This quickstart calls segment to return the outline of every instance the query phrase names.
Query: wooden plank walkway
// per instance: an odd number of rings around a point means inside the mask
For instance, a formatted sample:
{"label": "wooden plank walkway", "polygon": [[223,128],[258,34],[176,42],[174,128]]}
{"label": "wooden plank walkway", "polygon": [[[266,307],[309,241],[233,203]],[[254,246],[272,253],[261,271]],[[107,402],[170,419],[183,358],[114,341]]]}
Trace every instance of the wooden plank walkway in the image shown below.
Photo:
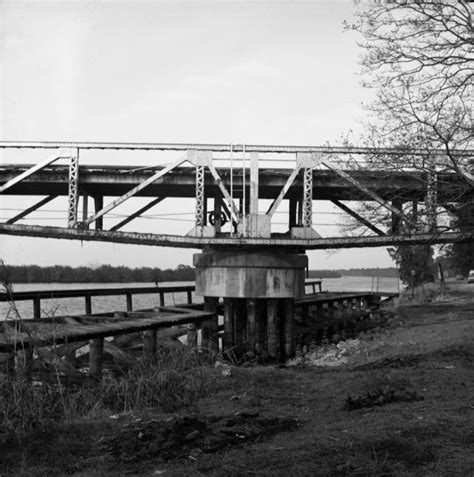
{"label": "wooden plank walkway", "polygon": [[182,308],[159,308],[137,311],[129,313],[111,314],[88,315],[69,317],[58,317],[53,319],[9,320],[2,322],[3,332],[0,336],[0,351],[10,351],[20,348],[28,348],[32,346],[40,346],[70,343],[146,331],[155,330],[192,323],[199,323],[213,318],[214,314],[209,312],[189,310]]}

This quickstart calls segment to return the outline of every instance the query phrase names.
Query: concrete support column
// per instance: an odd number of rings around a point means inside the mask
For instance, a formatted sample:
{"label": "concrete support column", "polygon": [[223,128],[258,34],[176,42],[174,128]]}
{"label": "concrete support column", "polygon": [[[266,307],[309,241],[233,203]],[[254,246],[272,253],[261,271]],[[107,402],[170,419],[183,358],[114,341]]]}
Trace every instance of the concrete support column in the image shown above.
{"label": "concrete support column", "polygon": [[[294,299],[304,295],[304,272],[307,265],[307,256],[296,253],[282,253],[274,251],[264,252],[243,251],[242,250],[210,251],[194,255],[194,264],[196,268],[196,295],[205,297],[205,309],[209,309],[210,300],[214,299],[217,311],[217,299],[224,296],[224,350],[232,349],[237,357],[247,352],[250,357],[256,356],[264,361],[268,355],[273,360],[284,356],[291,357],[295,349],[294,322]],[[212,333],[209,323],[204,323],[203,328],[203,347],[206,347]]]}

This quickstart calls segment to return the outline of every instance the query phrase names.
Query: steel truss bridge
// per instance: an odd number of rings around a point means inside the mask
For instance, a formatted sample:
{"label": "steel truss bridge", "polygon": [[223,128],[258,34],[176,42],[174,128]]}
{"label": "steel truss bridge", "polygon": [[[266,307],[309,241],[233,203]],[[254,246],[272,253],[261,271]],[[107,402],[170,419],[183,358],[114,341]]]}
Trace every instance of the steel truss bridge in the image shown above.
{"label": "steel truss bridge", "polygon": [[[437,209],[471,198],[474,193],[455,173],[437,165],[433,158],[443,161],[444,151],[419,149],[282,146],[258,145],[51,142],[5,142],[0,142],[0,151],[26,155],[27,150],[42,149],[45,157],[33,164],[21,162],[7,163],[3,161],[0,166],[0,189],[1,209],[9,210],[3,205],[19,196],[42,196],[40,200],[4,220],[0,225],[0,234],[176,247],[203,248],[241,247],[255,249],[272,247],[293,250],[386,246],[390,245],[431,244],[474,241],[474,231],[461,233],[444,230],[436,224]],[[194,199],[194,228],[184,235],[119,230],[164,200],[177,197]],[[330,201],[370,231],[369,236],[322,237],[318,231],[318,224],[313,222],[313,203]],[[17,223],[60,196],[67,197],[63,227]],[[422,157],[430,161],[431,167],[422,170],[405,166],[400,168],[373,168],[354,166],[350,158],[370,158],[378,155],[388,157],[395,162],[406,157]],[[341,201],[371,201],[390,215],[391,223],[387,230],[350,208]],[[103,221],[117,207],[138,197],[149,198],[149,202],[106,230]],[[92,151],[98,157],[128,151],[127,166],[118,165],[105,157],[100,163],[80,164],[83,155]],[[284,200],[288,202],[287,232],[282,233],[272,231],[272,218]],[[138,164],[138,150],[153,153],[152,163]],[[164,165],[159,155],[172,153],[180,157]],[[473,157],[474,150],[454,152],[462,159]],[[93,198],[94,211],[88,212],[88,199]],[[264,199],[270,203],[264,212],[262,205]],[[424,220],[421,224],[419,210],[423,210]],[[285,167],[280,166],[281,156],[285,162]]]}

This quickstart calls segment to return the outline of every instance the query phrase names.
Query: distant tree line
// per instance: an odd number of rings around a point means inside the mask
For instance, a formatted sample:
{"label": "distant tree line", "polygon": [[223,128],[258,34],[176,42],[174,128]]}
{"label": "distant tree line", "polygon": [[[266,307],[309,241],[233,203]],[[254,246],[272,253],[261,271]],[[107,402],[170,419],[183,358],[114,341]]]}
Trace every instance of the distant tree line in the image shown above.
{"label": "distant tree line", "polygon": [[327,270],[309,270],[308,274],[309,278],[340,278],[343,276],[356,276],[371,277],[375,276],[384,277],[398,277],[399,275],[397,268],[393,267],[389,267],[387,268],[353,268],[349,269]]}
{"label": "distant tree line", "polygon": [[399,277],[399,270],[395,267],[388,267],[386,268],[360,268],[342,269],[337,271],[343,276],[357,276],[370,277],[374,276],[385,277]]}
{"label": "distant tree line", "polygon": [[[109,265],[103,265],[95,268],[62,266],[58,265],[45,267],[34,265],[12,266],[4,266],[0,267],[1,281],[6,280],[13,283],[119,283],[146,282],[187,281],[195,281],[195,268],[181,264],[175,269],[164,269],[147,267],[135,268],[134,269],[123,266],[114,267]],[[343,276],[365,276],[398,277],[398,270],[394,268],[361,268],[363,269],[333,270],[309,270],[309,278],[339,278]]]}
{"label": "distant tree line", "polygon": [[341,275],[342,276],[340,272],[335,270],[309,270],[308,275],[309,278],[341,278]]}
{"label": "distant tree line", "polygon": [[85,267],[55,266],[43,267],[35,265],[25,265],[23,266],[5,266],[1,267],[2,281],[6,280],[13,283],[49,283],[53,282],[64,283],[108,283],[153,282],[176,281],[194,281],[195,277],[194,268],[186,265],[180,265],[175,269],[167,269],[163,270],[159,268],[142,267],[133,269],[123,266],[114,267],[106,264],[96,268]]}

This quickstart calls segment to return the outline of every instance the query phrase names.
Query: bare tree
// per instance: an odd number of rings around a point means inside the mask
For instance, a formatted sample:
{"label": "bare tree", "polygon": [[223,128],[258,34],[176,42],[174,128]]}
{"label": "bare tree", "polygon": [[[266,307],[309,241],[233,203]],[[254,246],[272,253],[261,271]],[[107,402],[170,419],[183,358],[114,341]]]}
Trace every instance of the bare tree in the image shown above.
{"label": "bare tree", "polygon": [[359,32],[365,39],[359,44],[363,48],[362,69],[365,87],[376,89],[376,100],[366,108],[371,111],[375,120],[371,122],[370,136],[374,142],[399,146],[417,146],[443,148],[449,165],[470,187],[474,187],[473,158],[456,156],[454,150],[472,149],[472,85],[474,78],[474,32],[472,22],[472,7],[470,2],[434,0],[422,1],[399,0],[374,3],[360,3],[356,16],[356,22],[345,27]]}
{"label": "bare tree", "polygon": [[[373,2],[357,2],[356,21],[352,24],[346,24],[346,28],[360,33],[363,39],[359,44],[362,49],[361,63],[364,86],[374,90],[376,99],[365,107],[371,115],[362,141],[373,147],[400,147],[401,153],[399,157],[376,154],[367,158],[361,167],[370,170],[382,169],[387,172],[387,181],[391,172],[412,170],[417,172],[420,179],[420,195],[414,190],[413,200],[393,195],[392,202],[412,221],[398,223],[398,231],[410,233],[421,229],[434,232],[436,223],[447,229],[469,227],[472,231],[473,223],[460,223],[456,212],[461,207],[474,211],[474,159],[465,153],[473,148],[472,123],[472,85],[474,78],[474,32],[472,22],[473,11],[470,2],[442,0],[413,1],[409,0],[394,0]],[[393,216],[386,209],[372,202],[365,202],[357,211],[368,219],[374,224],[383,225],[393,224]],[[410,257],[426,256],[426,268],[431,260],[430,248],[413,250],[399,247],[390,251],[408,274],[414,261]],[[460,181],[440,198],[436,192],[442,188],[443,174],[455,172]],[[409,153],[412,148],[426,149],[426,156],[414,156]],[[443,149],[443,157],[430,156],[429,150]],[[425,279],[422,263],[418,263],[421,282]],[[351,223],[350,228],[361,230],[360,224]]]}

